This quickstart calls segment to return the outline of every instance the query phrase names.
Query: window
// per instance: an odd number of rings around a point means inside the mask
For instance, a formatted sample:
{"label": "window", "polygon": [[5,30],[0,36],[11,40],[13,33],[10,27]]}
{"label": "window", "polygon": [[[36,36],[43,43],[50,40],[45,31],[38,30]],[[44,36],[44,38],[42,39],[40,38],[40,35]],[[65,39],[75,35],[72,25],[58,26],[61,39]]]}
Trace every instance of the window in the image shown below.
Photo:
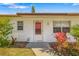
{"label": "window", "polygon": [[41,22],[36,22],[35,25],[35,34],[41,34]]}
{"label": "window", "polygon": [[23,21],[17,21],[17,30],[23,30]]}
{"label": "window", "polygon": [[61,27],[53,27],[53,31],[54,33],[59,32],[61,32]]}
{"label": "window", "polygon": [[66,32],[64,33],[70,32],[70,21],[54,21],[53,24],[53,31],[54,33],[59,32]]}
{"label": "window", "polygon": [[66,32],[70,32],[70,27],[64,27],[63,26],[62,31],[66,33]]}

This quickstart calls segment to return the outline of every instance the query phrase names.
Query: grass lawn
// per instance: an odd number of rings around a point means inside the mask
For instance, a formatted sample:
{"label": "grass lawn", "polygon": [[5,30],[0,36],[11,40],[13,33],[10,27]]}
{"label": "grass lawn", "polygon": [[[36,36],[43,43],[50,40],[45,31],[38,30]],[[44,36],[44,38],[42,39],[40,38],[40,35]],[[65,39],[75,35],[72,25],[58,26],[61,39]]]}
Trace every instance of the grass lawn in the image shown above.
{"label": "grass lawn", "polygon": [[33,52],[31,48],[0,48],[0,56],[34,56],[35,54]]}

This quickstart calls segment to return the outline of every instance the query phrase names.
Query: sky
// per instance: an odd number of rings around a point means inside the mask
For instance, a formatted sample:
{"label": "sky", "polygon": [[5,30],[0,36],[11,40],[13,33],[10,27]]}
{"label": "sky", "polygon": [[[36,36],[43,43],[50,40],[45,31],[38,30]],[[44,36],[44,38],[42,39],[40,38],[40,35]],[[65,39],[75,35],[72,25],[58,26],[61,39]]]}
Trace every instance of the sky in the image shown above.
{"label": "sky", "polygon": [[0,14],[10,14],[23,13],[31,13],[32,9],[32,4],[35,8],[35,12],[38,13],[79,13],[79,3],[0,3]]}

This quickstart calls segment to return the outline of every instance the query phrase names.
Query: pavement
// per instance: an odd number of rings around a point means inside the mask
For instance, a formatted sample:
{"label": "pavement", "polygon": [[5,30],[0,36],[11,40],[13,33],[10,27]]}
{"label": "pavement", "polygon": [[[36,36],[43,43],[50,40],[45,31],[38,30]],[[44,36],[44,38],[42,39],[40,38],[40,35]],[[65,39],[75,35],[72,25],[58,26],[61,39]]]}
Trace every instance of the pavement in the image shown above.
{"label": "pavement", "polygon": [[32,49],[36,56],[54,56],[54,53],[45,48],[32,48]]}
{"label": "pavement", "polygon": [[36,56],[57,56],[55,55],[54,54],[53,50],[51,50],[48,42],[31,42],[29,43],[28,43],[26,47],[28,48],[32,48],[32,49]]}

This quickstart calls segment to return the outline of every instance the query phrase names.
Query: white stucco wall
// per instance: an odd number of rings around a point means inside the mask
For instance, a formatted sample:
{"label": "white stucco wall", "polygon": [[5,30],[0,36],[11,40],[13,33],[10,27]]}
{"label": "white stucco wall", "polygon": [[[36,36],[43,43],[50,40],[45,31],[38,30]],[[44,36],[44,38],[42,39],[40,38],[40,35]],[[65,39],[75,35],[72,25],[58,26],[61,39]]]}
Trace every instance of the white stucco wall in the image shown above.
{"label": "white stucco wall", "polygon": [[[34,21],[40,20],[41,22],[42,20],[42,30],[43,28],[42,33],[42,41],[45,42],[54,42],[57,40],[54,38],[53,29],[53,21],[71,21],[71,26],[76,25],[74,24],[79,24],[79,16],[33,16],[35,15],[31,16],[25,15],[26,16],[17,17],[13,18],[11,22],[12,22],[14,27],[12,36],[16,37],[17,39],[17,41],[27,41],[28,37],[30,40],[30,42],[36,42],[37,38],[36,40],[35,37],[34,29],[35,31],[34,26]],[[17,28],[17,21],[21,21],[20,20],[24,22],[24,30],[22,31],[18,31]]]}
{"label": "white stucco wall", "polygon": [[[27,41],[28,38],[32,40],[29,41],[33,41],[33,21],[26,18],[14,18],[12,21],[14,27],[13,31],[12,36],[17,38],[17,41]],[[23,21],[24,24],[23,29],[24,30],[17,30],[17,21]],[[26,20],[27,20],[27,21],[26,22]]]}

